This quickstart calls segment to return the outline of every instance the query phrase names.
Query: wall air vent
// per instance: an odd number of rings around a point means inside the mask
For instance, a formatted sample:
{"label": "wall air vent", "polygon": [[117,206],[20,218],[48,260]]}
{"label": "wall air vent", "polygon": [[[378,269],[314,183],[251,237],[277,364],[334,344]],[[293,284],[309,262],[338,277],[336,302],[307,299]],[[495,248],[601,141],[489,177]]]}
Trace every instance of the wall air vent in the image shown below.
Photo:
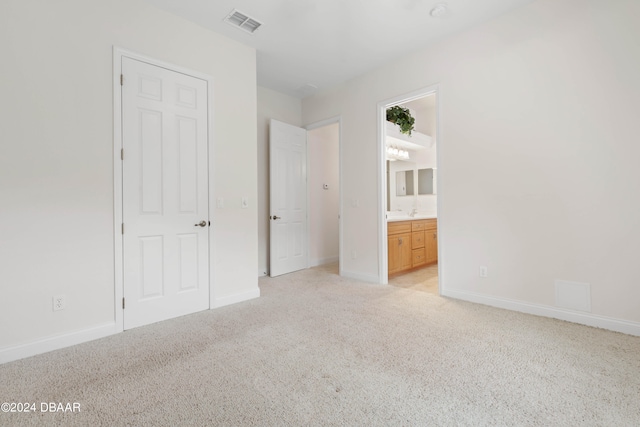
{"label": "wall air vent", "polygon": [[251,34],[253,34],[262,24],[262,23],[234,9],[224,20],[226,22],[235,27],[243,30]]}

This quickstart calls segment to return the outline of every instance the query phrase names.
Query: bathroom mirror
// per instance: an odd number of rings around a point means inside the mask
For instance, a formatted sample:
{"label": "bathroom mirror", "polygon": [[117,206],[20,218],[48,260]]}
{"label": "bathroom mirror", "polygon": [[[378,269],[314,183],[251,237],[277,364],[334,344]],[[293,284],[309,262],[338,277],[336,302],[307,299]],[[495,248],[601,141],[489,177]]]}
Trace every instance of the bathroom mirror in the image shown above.
{"label": "bathroom mirror", "polygon": [[400,171],[396,172],[396,196],[405,196],[414,195],[414,170],[407,170],[405,171]]}
{"label": "bathroom mirror", "polygon": [[427,168],[423,169],[418,169],[418,195],[428,195],[436,193],[436,170],[433,168]]}

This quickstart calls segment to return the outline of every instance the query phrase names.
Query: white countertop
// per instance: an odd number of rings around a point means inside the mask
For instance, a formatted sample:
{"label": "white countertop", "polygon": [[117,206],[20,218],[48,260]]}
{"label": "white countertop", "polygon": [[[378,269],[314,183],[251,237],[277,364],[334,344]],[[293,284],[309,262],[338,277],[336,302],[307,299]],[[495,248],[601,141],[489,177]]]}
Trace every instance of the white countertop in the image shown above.
{"label": "white countertop", "polygon": [[416,214],[412,217],[407,214],[405,214],[401,216],[400,215],[396,216],[394,215],[387,218],[387,222],[412,221],[411,220],[434,219],[436,219],[438,215],[434,214],[423,214],[417,213],[419,214]]}

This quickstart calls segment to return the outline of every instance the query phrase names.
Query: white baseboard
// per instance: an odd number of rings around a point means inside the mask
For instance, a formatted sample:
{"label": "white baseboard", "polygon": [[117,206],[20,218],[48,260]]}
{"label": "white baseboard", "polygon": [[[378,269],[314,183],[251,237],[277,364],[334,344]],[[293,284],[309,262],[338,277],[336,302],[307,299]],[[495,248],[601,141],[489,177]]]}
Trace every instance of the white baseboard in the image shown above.
{"label": "white baseboard", "polygon": [[17,360],[75,345],[101,338],[121,332],[114,322],[101,325],[80,331],[73,332],[50,337],[24,344],[0,349],[0,364]]}
{"label": "white baseboard", "polygon": [[215,298],[212,308],[218,308],[229,305],[249,300],[260,297],[260,289],[258,288],[253,289],[253,290],[231,295],[230,296]]}
{"label": "white baseboard", "polygon": [[340,270],[340,275],[344,277],[353,279],[365,282],[379,284],[380,282],[379,277],[376,275],[370,275],[352,272],[344,270]]}
{"label": "white baseboard", "polygon": [[578,312],[560,308],[530,303],[522,301],[489,296],[472,292],[446,289],[442,291],[442,296],[448,297],[491,306],[545,317],[554,318],[571,322],[605,329],[636,336],[640,336],[640,323],[612,318],[604,316],[596,315],[590,313]]}
{"label": "white baseboard", "polygon": [[326,264],[337,262],[339,261],[339,256],[336,256],[332,257],[325,258],[311,259],[310,262],[310,267],[314,267]]}
{"label": "white baseboard", "polygon": [[[0,348],[0,364],[6,363],[71,346],[98,339],[122,332],[117,326],[115,322],[111,322],[87,329],[45,338],[19,345]],[[260,297],[260,290],[257,288],[253,290],[225,297],[215,299],[214,308],[220,307]]]}

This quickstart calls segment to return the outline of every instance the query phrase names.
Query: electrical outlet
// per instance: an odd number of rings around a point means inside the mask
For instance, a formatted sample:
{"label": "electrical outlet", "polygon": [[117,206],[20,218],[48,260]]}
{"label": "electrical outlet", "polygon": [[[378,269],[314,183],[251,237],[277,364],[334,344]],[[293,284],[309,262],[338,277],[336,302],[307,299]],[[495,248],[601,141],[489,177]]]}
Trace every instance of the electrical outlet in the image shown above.
{"label": "electrical outlet", "polygon": [[479,276],[482,278],[487,278],[488,276],[488,268],[485,266],[480,266],[479,269]]}
{"label": "electrical outlet", "polygon": [[57,311],[64,310],[66,306],[66,297],[63,295],[53,296],[53,311]]}

